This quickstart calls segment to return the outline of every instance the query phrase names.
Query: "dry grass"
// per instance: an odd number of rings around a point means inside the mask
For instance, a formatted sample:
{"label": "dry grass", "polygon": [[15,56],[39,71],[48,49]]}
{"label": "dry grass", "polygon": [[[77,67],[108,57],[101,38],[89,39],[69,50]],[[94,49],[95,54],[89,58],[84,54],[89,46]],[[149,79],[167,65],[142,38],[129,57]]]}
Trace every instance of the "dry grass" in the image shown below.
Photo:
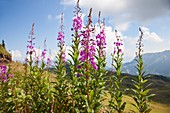
{"label": "dry grass", "polygon": [[[152,110],[150,113],[170,113],[170,105],[163,104],[155,102],[150,102],[150,106]],[[134,113],[138,113],[135,108],[135,107],[130,104],[135,102],[134,101],[130,96],[125,95],[123,99],[123,101],[126,101],[127,102],[125,110],[125,113],[132,113],[131,110],[134,110],[136,112]],[[110,97],[108,93],[107,92],[106,96],[103,97],[106,98],[106,99],[103,104],[106,106],[108,106],[108,101]]]}
{"label": "dry grass", "polygon": [[19,72],[20,73],[24,73],[25,71],[24,67],[25,69],[24,65],[18,62],[16,62],[13,61],[7,65],[10,67],[10,73],[14,73],[14,74]]}

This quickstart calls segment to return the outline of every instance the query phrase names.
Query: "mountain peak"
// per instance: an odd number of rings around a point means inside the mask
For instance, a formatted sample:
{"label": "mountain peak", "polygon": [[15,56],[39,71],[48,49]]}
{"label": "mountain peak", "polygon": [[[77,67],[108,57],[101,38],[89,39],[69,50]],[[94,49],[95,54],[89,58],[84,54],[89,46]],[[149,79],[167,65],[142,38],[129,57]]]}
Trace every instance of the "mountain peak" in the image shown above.
{"label": "mountain peak", "polygon": [[[145,68],[144,69],[146,72],[146,74],[157,74],[161,75],[168,76],[170,77],[170,50],[166,50],[162,52],[149,53],[143,54],[143,60]],[[124,63],[123,66],[122,71],[126,73],[126,72],[131,74],[136,75],[137,73],[136,67],[135,69],[136,64],[135,60],[130,61],[132,62]]]}

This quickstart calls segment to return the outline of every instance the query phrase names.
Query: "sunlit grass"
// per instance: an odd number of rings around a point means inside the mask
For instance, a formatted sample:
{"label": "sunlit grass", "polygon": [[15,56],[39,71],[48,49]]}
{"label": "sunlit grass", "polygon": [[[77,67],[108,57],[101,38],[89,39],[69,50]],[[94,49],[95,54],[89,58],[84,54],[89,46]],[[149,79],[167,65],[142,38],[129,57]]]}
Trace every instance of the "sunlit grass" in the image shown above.
{"label": "sunlit grass", "polygon": [[[166,104],[163,104],[151,101],[150,103],[149,103],[152,110],[150,113],[170,113],[170,105]],[[130,96],[126,95],[123,96],[123,101],[127,102],[125,109],[125,113],[133,113],[131,110],[134,110],[135,112],[136,113],[138,113],[134,106],[133,106],[130,104],[135,102],[134,101]],[[105,101],[103,103],[106,107],[107,108],[101,109],[104,111],[101,111],[105,113],[106,109],[109,110],[108,107],[109,102],[108,101],[110,98],[110,96],[107,92],[105,96],[104,95]]]}
{"label": "sunlit grass", "polygon": [[13,61],[8,64],[8,65],[10,68],[10,72],[13,73],[18,73],[16,72],[20,73],[24,73],[25,72],[24,65],[23,64],[16,61],[17,62]]}

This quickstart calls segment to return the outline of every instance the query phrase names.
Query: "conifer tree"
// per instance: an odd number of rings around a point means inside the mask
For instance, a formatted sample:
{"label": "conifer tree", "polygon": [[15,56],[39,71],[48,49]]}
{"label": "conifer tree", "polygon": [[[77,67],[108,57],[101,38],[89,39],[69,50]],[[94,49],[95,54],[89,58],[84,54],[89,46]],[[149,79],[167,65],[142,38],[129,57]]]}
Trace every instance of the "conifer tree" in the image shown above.
{"label": "conifer tree", "polygon": [[2,47],[6,48],[5,47],[5,43],[3,39],[2,41]]}

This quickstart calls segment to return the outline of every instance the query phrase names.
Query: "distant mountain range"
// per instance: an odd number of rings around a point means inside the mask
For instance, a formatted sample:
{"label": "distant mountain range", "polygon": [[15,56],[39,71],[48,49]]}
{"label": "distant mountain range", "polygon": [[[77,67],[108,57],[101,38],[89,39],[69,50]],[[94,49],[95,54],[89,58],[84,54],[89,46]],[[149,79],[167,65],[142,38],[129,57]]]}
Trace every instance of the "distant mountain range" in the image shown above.
{"label": "distant mountain range", "polygon": [[[143,59],[145,68],[144,69],[146,72],[146,74],[154,74],[161,75],[165,76],[170,77],[170,50],[166,50],[166,51],[154,53],[151,53],[143,54]],[[126,63],[123,64],[122,71],[125,73],[127,73],[135,75],[137,74],[136,67],[135,69],[136,63],[135,59],[130,62]]]}

